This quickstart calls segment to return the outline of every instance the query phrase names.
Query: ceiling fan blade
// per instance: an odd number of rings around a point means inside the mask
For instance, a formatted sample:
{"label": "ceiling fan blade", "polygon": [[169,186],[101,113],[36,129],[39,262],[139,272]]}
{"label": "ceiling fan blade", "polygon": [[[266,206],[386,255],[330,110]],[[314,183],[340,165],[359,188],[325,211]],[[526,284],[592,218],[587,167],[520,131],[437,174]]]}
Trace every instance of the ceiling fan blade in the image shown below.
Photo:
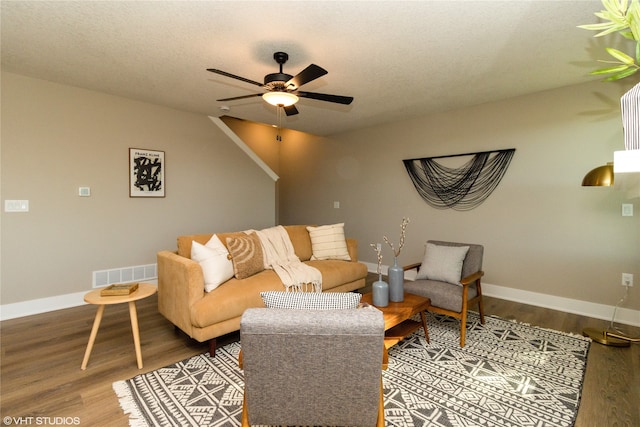
{"label": "ceiling fan blade", "polygon": [[289,80],[285,85],[288,89],[292,89],[294,90],[309,82],[314,80],[328,73],[325,69],[314,64],[311,64],[306,68],[298,74]]}
{"label": "ceiling fan blade", "polygon": [[215,100],[219,102],[236,100],[249,98],[261,96],[263,95],[260,93],[256,93],[258,94],[253,94],[241,96],[234,97],[221,99]]}
{"label": "ceiling fan blade", "polygon": [[243,81],[247,83],[248,83],[262,87],[263,87],[263,84],[246,78],[229,73],[221,70],[215,69],[207,69],[207,71],[208,71],[228,77]]}
{"label": "ceiling fan blade", "polygon": [[291,105],[289,106],[283,107],[285,112],[287,116],[290,116],[298,114],[299,112],[295,106],[296,105]]}
{"label": "ceiling fan blade", "polygon": [[351,104],[354,98],[352,97],[335,95],[318,93],[310,92],[299,91],[295,93],[297,96],[307,98],[336,103],[347,105]]}

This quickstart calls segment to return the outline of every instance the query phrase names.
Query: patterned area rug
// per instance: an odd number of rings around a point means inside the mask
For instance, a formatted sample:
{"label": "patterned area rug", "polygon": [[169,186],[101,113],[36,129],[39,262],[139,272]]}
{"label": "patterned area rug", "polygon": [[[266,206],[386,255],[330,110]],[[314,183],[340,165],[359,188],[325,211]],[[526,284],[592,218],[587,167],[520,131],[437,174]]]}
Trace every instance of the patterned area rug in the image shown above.
{"label": "patterned area rug", "polygon": [[[584,337],[533,327],[494,317],[487,317],[483,326],[474,312],[469,314],[466,347],[459,348],[459,324],[452,318],[427,315],[431,343],[427,345],[422,329],[389,350],[389,369],[383,373],[386,426],[537,426],[573,426],[579,405],[590,340]],[[239,426],[243,399],[243,377],[237,362],[240,343],[231,343],[217,350],[216,358],[210,359],[207,354],[196,356],[161,369],[137,376],[129,380],[114,383],[113,387],[132,426]]]}

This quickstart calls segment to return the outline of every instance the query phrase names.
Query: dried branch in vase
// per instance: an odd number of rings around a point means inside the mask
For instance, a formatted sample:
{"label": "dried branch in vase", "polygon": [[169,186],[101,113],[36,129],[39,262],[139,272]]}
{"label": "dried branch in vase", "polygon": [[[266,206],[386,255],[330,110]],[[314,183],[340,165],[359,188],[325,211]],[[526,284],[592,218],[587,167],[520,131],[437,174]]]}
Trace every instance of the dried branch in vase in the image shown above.
{"label": "dried branch in vase", "polygon": [[382,253],[381,255],[381,245],[379,244],[370,243],[370,246],[373,248],[377,255],[377,274],[381,276]]}
{"label": "dried branch in vase", "polygon": [[404,245],[406,228],[409,222],[409,218],[404,218],[402,219],[401,228],[401,234],[399,244],[397,250],[395,250],[393,243],[391,243],[387,237],[388,236],[383,236],[383,240],[390,246],[396,258],[399,256]]}

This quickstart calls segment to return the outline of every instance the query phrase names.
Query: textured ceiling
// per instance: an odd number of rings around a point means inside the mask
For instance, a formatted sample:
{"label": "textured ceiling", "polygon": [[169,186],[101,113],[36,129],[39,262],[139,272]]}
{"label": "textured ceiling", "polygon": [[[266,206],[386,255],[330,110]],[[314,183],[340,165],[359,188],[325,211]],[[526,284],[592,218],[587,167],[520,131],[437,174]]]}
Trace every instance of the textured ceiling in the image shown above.
{"label": "textured ceiling", "polygon": [[597,21],[593,13],[602,9],[601,1],[506,0],[504,1],[284,1],[106,1],[0,1],[2,68],[7,71],[208,115],[219,116],[223,105],[230,106],[230,116],[265,123],[275,123],[276,111],[259,97],[222,103],[216,99],[261,92],[259,87],[205,71],[213,67],[257,81],[279,69],[272,56],[275,51],[286,51],[290,57],[283,72],[295,75],[312,62],[328,70],[328,74],[302,87],[307,91],[353,96],[355,100],[349,107],[304,98],[296,105],[301,114],[285,118],[283,126],[320,135],[327,135],[428,114],[594,80],[587,73],[597,67],[596,58],[606,59],[603,45],[614,45],[619,38],[593,39],[593,32],[579,29],[575,26]]}

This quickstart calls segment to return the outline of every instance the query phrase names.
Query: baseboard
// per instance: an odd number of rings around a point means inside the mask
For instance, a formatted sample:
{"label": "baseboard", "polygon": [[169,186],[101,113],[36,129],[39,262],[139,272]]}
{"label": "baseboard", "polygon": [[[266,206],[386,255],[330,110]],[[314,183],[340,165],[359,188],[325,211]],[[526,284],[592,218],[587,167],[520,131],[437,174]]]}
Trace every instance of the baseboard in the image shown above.
{"label": "baseboard", "polygon": [[5,320],[23,317],[68,308],[84,305],[84,296],[87,292],[76,293],[44,298],[9,304],[4,304],[0,306],[0,320]]}
{"label": "baseboard", "polygon": [[[601,304],[550,295],[483,283],[482,287],[484,295],[502,299],[542,307],[604,320],[611,320],[615,306]],[[85,292],[75,293],[9,304],[0,305],[0,321],[23,317],[83,305]],[[640,311],[624,308],[617,308],[615,322],[640,327]],[[377,273],[377,264],[369,263],[364,263],[368,268],[368,272]],[[415,277],[415,273],[407,272],[407,279],[411,280]],[[387,267],[383,265],[382,274],[387,274]]]}
{"label": "baseboard", "polygon": [[[62,295],[15,303],[0,305],[0,321],[29,316],[69,308],[85,305],[84,297],[88,291]],[[144,283],[150,283],[157,284],[157,281],[149,280]]]}
{"label": "baseboard", "polygon": [[[484,283],[482,283],[482,287],[483,295],[546,308],[593,318],[611,321],[616,306],[589,302],[562,297],[516,289]],[[616,310],[615,322],[633,326],[640,327],[640,311],[621,307]]]}
{"label": "baseboard", "polygon": [[[615,307],[610,305],[601,304],[544,294],[485,283],[482,283],[483,295],[560,311],[610,321],[614,311]],[[624,308],[617,308],[615,322],[628,325],[640,327],[640,311]],[[371,263],[363,263],[367,266],[369,273],[377,273],[377,264]],[[408,271],[405,277],[409,280],[415,279],[415,272]],[[386,274],[387,270],[387,266],[381,266],[382,274]]]}

